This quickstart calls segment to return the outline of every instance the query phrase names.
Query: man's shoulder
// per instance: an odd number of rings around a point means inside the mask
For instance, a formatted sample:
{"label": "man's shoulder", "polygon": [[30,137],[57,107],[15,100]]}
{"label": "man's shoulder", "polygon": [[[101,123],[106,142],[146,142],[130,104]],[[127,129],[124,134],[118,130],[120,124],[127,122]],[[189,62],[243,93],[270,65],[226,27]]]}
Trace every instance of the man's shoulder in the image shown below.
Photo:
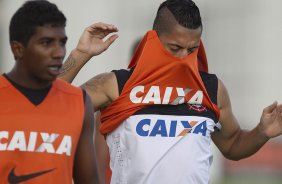
{"label": "man's shoulder", "polygon": [[133,73],[133,69],[120,69],[118,70],[112,70],[112,74],[113,72],[115,76],[117,81],[119,91],[119,95],[120,94],[125,84],[132,74]]}
{"label": "man's shoulder", "polygon": [[117,79],[118,82],[122,82],[124,83],[129,79],[133,72],[133,69],[120,69],[118,70],[112,70],[111,73],[113,73]]}

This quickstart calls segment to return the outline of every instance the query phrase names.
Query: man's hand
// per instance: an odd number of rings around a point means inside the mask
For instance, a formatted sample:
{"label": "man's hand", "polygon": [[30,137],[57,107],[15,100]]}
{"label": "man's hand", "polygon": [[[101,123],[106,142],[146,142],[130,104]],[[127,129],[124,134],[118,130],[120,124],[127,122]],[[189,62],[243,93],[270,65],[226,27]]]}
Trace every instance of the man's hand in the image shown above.
{"label": "man's hand", "polygon": [[277,102],[274,102],[274,103],[264,109],[260,120],[259,129],[262,134],[267,138],[273,138],[278,136],[282,134],[282,104],[278,105]]}
{"label": "man's hand", "polygon": [[110,36],[110,37],[106,38],[109,34],[117,32],[119,30],[114,25],[103,23],[99,22],[101,23],[97,23],[93,24],[85,29],[80,39],[76,48],[76,52],[77,51],[84,55],[84,57],[89,58],[89,59],[94,56],[98,55],[105,51],[118,37],[117,33]]}
{"label": "man's hand", "polygon": [[118,30],[114,25],[103,23],[96,23],[86,28],[81,36],[77,46],[71,53],[67,59],[64,63],[62,69],[61,68],[61,73],[58,78],[59,78],[68,82],[71,83],[76,76],[80,70],[92,57],[100,54],[106,50],[118,37],[118,35],[114,34],[106,38],[109,34],[117,32]]}

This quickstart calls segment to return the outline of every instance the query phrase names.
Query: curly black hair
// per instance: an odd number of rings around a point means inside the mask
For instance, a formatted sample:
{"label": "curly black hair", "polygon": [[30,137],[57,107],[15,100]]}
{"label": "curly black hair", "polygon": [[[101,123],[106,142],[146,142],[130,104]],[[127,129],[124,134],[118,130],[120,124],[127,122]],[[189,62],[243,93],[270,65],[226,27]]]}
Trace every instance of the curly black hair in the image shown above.
{"label": "curly black hair", "polygon": [[26,46],[28,42],[31,37],[35,32],[36,27],[40,26],[44,26],[46,24],[52,24],[55,26],[61,26],[65,27],[66,23],[66,18],[64,14],[58,9],[56,5],[45,0],[33,0],[29,1],[26,1],[15,13],[11,19],[9,29],[10,38],[10,42],[15,41],[17,41],[21,43]]}

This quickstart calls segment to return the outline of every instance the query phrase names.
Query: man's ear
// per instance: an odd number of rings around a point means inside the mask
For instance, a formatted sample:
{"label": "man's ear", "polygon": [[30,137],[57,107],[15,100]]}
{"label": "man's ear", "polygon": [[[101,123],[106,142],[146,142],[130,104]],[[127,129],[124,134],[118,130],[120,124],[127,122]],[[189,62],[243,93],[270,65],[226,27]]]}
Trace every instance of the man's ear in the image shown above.
{"label": "man's ear", "polygon": [[11,49],[13,53],[15,60],[21,59],[23,56],[24,49],[24,45],[21,43],[17,41],[12,41],[10,44]]}

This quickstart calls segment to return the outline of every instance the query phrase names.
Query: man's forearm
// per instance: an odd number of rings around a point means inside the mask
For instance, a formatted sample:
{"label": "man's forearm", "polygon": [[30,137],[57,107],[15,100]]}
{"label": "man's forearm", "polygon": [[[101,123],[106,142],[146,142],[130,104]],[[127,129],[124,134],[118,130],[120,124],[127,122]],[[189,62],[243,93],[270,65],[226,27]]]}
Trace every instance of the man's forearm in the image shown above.
{"label": "man's forearm", "polygon": [[249,157],[250,156],[256,153],[269,139],[262,134],[259,129],[259,126],[258,126],[251,131],[243,131],[243,129],[237,137],[236,140],[232,146],[232,147],[229,152],[226,156],[229,159],[234,160],[238,160]]}
{"label": "man's forearm", "polygon": [[72,83],[72,82],[77,75],[81,69],[87,62],[90,58],[85,55],[82,53],[76,50],[73,50],[67,59],[64,63],[62,67],[61,74],[57,77],[67,82]]}

